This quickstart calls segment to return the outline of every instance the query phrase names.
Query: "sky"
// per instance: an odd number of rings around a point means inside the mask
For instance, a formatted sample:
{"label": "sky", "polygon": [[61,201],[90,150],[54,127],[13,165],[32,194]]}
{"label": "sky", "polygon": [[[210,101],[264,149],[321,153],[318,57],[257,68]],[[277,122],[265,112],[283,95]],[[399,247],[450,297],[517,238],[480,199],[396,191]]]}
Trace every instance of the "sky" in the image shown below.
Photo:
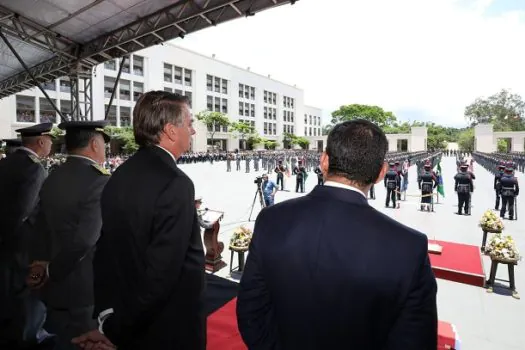
{"label": "sky", "polygon": [[402,121],[432,121],[442,125],[460,127],[467,125],[463,116],[465,107],[479,97],[490,96],[504,88],[525,96],[525,0],[300,0],[293,5],[286,5],[258,13],[252,17],[234,20],[187,36],[182,40],[175,40],[174,44],[208,55],[216,54],[216,58],[251,70],[304,89],[306,104],[322,108],[324,122],[329,124],[331,112],[343,105],[355,103],[377,105],[393,113]]}

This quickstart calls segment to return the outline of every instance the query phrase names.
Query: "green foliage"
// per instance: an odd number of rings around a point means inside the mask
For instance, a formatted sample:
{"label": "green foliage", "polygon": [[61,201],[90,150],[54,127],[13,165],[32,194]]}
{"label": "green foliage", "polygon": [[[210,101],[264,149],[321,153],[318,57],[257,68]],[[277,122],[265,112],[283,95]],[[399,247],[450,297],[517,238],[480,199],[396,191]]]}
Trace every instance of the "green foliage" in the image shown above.
{"label": "green foliage", "polygon": [[460,132],[458,138],[458,145],[460,150],[466,152],[473,152],[474,148],[475,141],[474,130],[473,128],[469,128]]}
{"label": "green foliage", "polygon": [[359,119],[364,119],[374,123],[381,127],[381,128],[392,125],[396,121],[396,117],[390,112],[384,111],[381,107],[357,104],[353,104],[349,105],[345,105],[341,106],[337,111],[332,112],[332,124],[336,124],[345,121]]}
{"label": "green foliage", "polygon": [[328,135],[331,130],[332,130],[333,126],[332,124],[328,124],[328,125],[323,126],[322,130],[322,134],[323,136]]}
{"label": "green foliage", "polygon": [[275,150],[276,147],[280,145],[279,144],[277,141],[269,140],[264,140],[264,145],[266,149],[271,150]]}
{"label": "green foliage", "polygon": [[250,135],[255,133],[255,128],[250,124],[246,122],[234,122],[230,124],[230,130],[235,132],[236,133],[240,136],[242,140],[244,140],[246,136]]}
{"label": "green foliage", "polygon": [[310,142],[307,138],[299,136],[294,140],[294,143],[298,145],[303,149],[308,149]]}
{"label": "green foliage", "polygon": [[464,116],[473,126],[480,123],[493,123],[495,131],[521,131],[525,130],[525,120],[524,118],[525,104],[520,95],[512,93],[503,89],[498,93],[486,98],[478,98],[472,103],[465,108]]}
{"label": "green foliage", "polygon": [[57,127],[53,127],[51,131],[50,130],[51,135],[55,137],[56,138],[57,138],[64,135],[64,131],[60,129]]}
{"label": "green foliage", "polygon": [[509,145],[507,140],[505,139],[498,139],[497,146],[497,151],[500,152],[508,152],[509,150]]}
{"label": "green foliage", "polygon": [[132,127],[119,127],[109,126],[104,129],[112,138],[111,143],[116,146],[117,149],[123,153],[127,154],[131,154],[137,151],[139,147],[136,143],[135,140]]}
{"label": "green foliage", "polygon": [[248,136],[247,143],[248,149],[254,149],[255,147],[256,146],[260,144],[264,144],[267,140],[261,137],[257,134],[253,134]]}
{"label": "green foliage", "polygon": [[214,136],[216,132],[216,126],[225,127],[230,127],[231,123],[227,115],[220,112],[203,111],[195,115],[197,119],[205,124],[207,128],[207,131],[211,140],[211,143],[214,144]]}

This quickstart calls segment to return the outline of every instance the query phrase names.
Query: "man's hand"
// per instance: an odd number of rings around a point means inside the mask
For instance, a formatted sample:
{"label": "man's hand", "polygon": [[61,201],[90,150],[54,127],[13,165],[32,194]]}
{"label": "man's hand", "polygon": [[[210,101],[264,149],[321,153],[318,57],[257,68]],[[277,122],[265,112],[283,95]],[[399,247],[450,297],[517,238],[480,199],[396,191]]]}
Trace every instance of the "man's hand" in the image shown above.
{"label": "man's hand", "polygon": [[38,289],[44,285],[48,278],[47,272],[47,268],[49,263],[44,261],[34,261],[29,267],[29,271],[26,277],[26,283],[30,289]]}
{"label": "man's hand", "polygon": [[78,337],[72,339],[72,343],[77,345],[83,349],[94,350],[113,350],[117,347],[110,342],[106,337],[97,330],[92,330]]}

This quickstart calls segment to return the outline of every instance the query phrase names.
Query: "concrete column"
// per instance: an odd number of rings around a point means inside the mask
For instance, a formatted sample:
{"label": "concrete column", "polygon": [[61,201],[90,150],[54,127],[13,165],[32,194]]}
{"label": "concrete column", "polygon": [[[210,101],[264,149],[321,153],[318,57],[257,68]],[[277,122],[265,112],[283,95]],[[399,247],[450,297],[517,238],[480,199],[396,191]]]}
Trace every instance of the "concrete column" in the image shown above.
{"label": "concrete column", "polygon": [[520,134],[512,138],[512,142],[511,149],[512,152],[524,152],[524,133],[520,132],[518,133]]}
{"label": "concrete column", "polygon": [[425,151],[427,148],[427,128],[425,127],[412,127],[411,130],[410,139],[411,151],[414,152],[421,151]]}
{"label": "concrete column", "polygon": [[479,152],[491,153],[496,151],[497,145],[494,137],[493,126],[492,124],[478,124],[475,128],[475,150]]}

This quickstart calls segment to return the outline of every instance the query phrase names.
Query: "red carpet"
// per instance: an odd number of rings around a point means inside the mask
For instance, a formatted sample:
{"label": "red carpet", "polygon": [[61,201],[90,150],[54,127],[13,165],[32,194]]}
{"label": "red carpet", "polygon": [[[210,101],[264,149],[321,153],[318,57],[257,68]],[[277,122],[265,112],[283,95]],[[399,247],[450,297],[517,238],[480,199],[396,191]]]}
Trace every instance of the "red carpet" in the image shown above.
{"label": "red carpet", "polygon": [[[237,326],[236,313],[236,297],[208,317],[207,329],[207,350],[248,350],[242,340]],[[445,349],[454,349],[458,344],[457,335],[453,326],[447,322],[439,321],[438,328],[438,350]]]}
{"label": "red carpet", "polygon": [[432,243],[437,243],[443,247],[442,254],[429,254],[430,259],[435,276],[439,278],[452,281],[476,286],[483,287],[485,283],[485,275],[479,247],[470,245],[441,241],[429,241]]}

